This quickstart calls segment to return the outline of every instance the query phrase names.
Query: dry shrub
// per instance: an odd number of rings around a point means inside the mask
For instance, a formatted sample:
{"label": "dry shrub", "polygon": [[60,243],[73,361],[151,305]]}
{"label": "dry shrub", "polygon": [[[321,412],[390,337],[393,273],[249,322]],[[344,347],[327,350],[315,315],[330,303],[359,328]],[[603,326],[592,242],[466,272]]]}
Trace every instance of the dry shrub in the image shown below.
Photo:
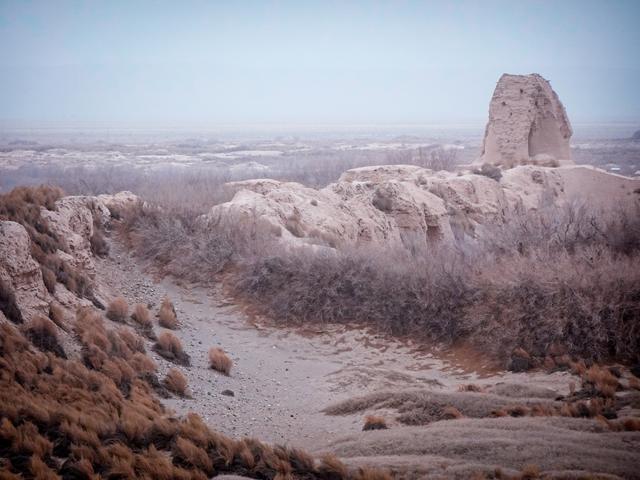
{"label": "dry shrub", "polygon": [[442,414],[442,418],[445,420],[459,419],[464,417],[463,416],[462,414],[456,407],[452,406],[447,406],[443,409]]}
{"label": "dry shrub", "polygon": [[190,366],[190,357],[183,349],[181,342],[176,336],[169,332],[164,332],[159,335],[153,348],[158,354],[171,361],[184,366]]}
{"label": "dry shrub", "polygon": [[532,480],[540,478],[541,476],[540,468],[536,465],[532,464],[528,464],[523,467],[520,478],[523,480]]}
{"label": "dry shrub", "polygon": [[67,330],[66,321],[65,317],[66,317],[64,308],[59,304],[52,301],[49,305],[49,318],[60,328],[66,331]]}
{"label": "dry shrub", "polygon": [[158,314],[159,325],[165,328],[172,329],[176,329],[178,326],[177,318],[174,306],[169,298],[164,298],[161,304]]}
{"label": "dry shrub", "polygon": [[66,355],[62,347],[59,343],[56,325],[47,318],[40,316],[35,316],[26,326],[25,331],[30,341],[38,348],[43,351],[51,352],[60,357],[66,358]]}
{"label": "dry shrub", "polygon": [[17,324],[21,324],[23,320],[22,314],[16,302],[15,295],[12,288],[0,278],[0,309],[7,319]]}
{"label": "dry shrub", "polygon": [[97,256],[104,257],[108,256],[109,252],[109,246],[99,228],[95,228],[95,224],[92,236],[90,238],[90,247],[93,254]]}
{"label": "dry shrub", "polygon": [[528,415],[530,411],[531,410],[527,407],[523,405],[515,405],[507,407],[506,408],[507,414],[513,417],[523,417]]}
{"label": "dry shrub", "polygon": [[[286,324],[315,323],[359,323],[378,327],[381,331],[401,336],[410,335],[448,343],[467,341],[491,355],[506,360],[518,348],[528,353],[522,358],[532,365],[541,364],[547,355],[565,352],[568,357],[602,360],[614,358],[629,362],[638,361],[639,330],[633,327],[640,321],[640,311],[636,307],[640,291],[640,229],[640,215],[629,213],[602,215],[571,205],[556,207],[541,205],[537,210],[516,212],[501,225],[487,225],[478,239],[472,242],[464,235],[453,245],[426,245],[410,243],[407,248],[345,247],[335,251],[300,249],[296,251],[273,248],[268,255],[255,255],[240,263],[233,285],[235,294],[263,314]],[[617,223],[634,226],[624,230]]]}
{"label": "dry shrub", "polygon": [[485,163],[478,169],[476,169],[472,172],[477,175],[482,175],[492,179],[499,182],[502,177],[502,172],[500,168],[491,164]]}
{"label": "dry shrub", "polygon": [[348,471],[346,467],[335,455],[331,454],[326,454],[321,457],[319,466],[317,468],[318,473],[321,477],[326,478],[333,479],[344,478],[348,477]]}
{"label": "dry shrub", "polygon": [[458,391],[463,392],[471,392],[480,393],[484,391],[485,390],[481,387],[477,385],[473,384],[462,384],[458,386]]}
{"label": "dry shrub", "polygon": [[134,308],[131,317],[140,327],[146,330],[152,328],[152,322],[150,313],[146,305],[139,303],[134,306]]}
{"label": "dry shrub", "polygon": [[[145,353],[145,347],[143,339],[131,330],[128,328],[124,327],[117,330],[118,335],[123,342],[124,342],[131,352],[136,352]],[[129,357],[129,355],[126,356]]]}
{"label": "dry shrub", "polygon": [[166,388],[170,391],[181,396],[187,396],[187,391],[188,383],[186,377],[178,370],[172,367],[167,373],[163,382]]}
{"label": "dry shrub", "polygon": [[157,370],[157,366],[153,360],[149,357],[143,353],[137,352],[139,353],[134,353],[132,357],[128,361],[129,365],[137,372],[141,374],[149,374],[153,373]]}
{"label": "dry shrub", "polygon": [[[33,352],[25,338],[14,328],[2,324],[0,339],[0,354],[3,367],[0,379],[0,455],[8,461],[2,466],[7,478],[14,473],[29,473],[37,478],[93,478],[115,476],[157,478],[184,478],[181,473],[199,479],[204,472],[196,468],[176,473],[171,463],[166,461],[169,446],[175,439],[180,420],[171,419],[176,429],[163,428],[167,436],[163,452],[156,451],[152,441],[160,441],[154,426],[166,421],[162,407],[143,384],[133,380],[127,399],[118,391],[104,374],[91,371],[78,362]],[[89,339],[104,337],[103,347],[116,338],[103,330],[99,316],[87,309],[81,309],[78,316],[77,334]],[[120,344],[113,353],[126,352]],[[117,357],[112,361],[117,365],[123,362],[122,358]],[[216,446],[207,445],[213,457]]]}
{"label": "dry shrub", "polygon": [[640,431],[640,418],[629,417],[621,420],[620,421],[625,431],[632,431],[636,432]]}
{"label": "dry shrub", "polygon": [[610,398],[614,397],[616,391],[620,386],[618,379],[612,374],[610,370],[598,365],[592,365],[586,372],[583,377],[583,380],[600,394],[605,397]]}
{"label": "dry shrub", "polygon": [[128,312],[128,304],[126,300],[121,297],[117,297],[110,302],[106,314],[107,318],[114,321],[122,323],[126,321],[127,316]]}
{"label": "dry shrub", "polygon": [[211,368],[228,376],[230,373],[233,363],[231,359],[221,348],[217,347],[211,347],[208,353],[210,369]]}
{"label": "dry shrub", "polygon": [[48,292],[53,295],[55,292],[57,281],[55,273],[52,270],[45,266],[41,265],[41,270],[44,284]]}
{"label": "dry shrub", "polygon": [[179,465],[199,469],[206,473],[209,478],[213,473],[213,464],[206,451],[199,447],[189,440],[179,436],[176,440],[173,451],[173,457],[175,462]]}
{"label": "dry shrub", "polygon": [[386,421],[383,417],[374,415],[369,415],[365,417],[365,422],[363,427],[363,431],[373,430],[386,429],[388,428]]}

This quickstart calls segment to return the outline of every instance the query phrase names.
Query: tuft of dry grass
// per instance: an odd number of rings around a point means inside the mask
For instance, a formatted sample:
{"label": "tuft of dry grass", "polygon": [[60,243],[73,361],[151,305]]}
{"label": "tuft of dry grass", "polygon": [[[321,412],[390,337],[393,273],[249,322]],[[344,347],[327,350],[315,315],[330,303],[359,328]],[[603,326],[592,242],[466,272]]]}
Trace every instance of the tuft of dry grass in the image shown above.
{"label": "tuft of dry grass", "polygon": [[163,382],[166,388],[170,391],[174,393],[183,397],[187,395],[188,382],[185,376],[178,370],[172,367],[167,373]]}
{"label": "tuft of dry grass", "polygon": [[364,422],[363,431],[386,429],[388,428],[384,417],[373,415],[367,415]]}
{"label": "tuft of dry grass", "polygon": [[606,398],[613,398],[617,389],[621,386],[617,377],[611,373],[610,369],[597,365],[592,365],[583,376],[583,380],[597,392]]}
{"label": "tuft of dry grass", "polygon": [[90,247],[93,254],[100,257],[104,257],[108,256],[109,252],[109,246],[104,237],[100,229],[96,227],[94,223],[94,228],[92,236],[90,238]]}
{"label": "tuft of dry grass", "polygon": [[106,315],[110,320],[122,323],[125,322],[128,314],[128,304],[126,300],[122,297],[117,297],[109,303],[107,310]]}
{"label": "tuft of dry grass", "polygon": [[148,307],[143,304],[139,303],[134,306],[133,311],[131,314],[131,318],[143,329],[151,329],[153,325]]}
{"label": "tuft of dry grass", "polygon": [[57,327],[52,321],[47,318],[40,316],[35,316],[26,326],[25,331],[28,337],[34,345],[42,351],[51,352],[60,357],[66,358],[66,355],[58,340]]}
{"label": "tuft of dry grass", "polygon": [[477,385],[473,384],[462,384],[458,386],[458,391],[463,392],[471,392],[480,393],[484,391],[483,388]]}
{"label": "tuft of dry grass", "polygon": [[57,281],[55,273],[49,268],[41,264],[41,271],[44,285],[49,293],[53,295],[55,293]]}
{"label": "tuft of dry grass", "polygon": [[158,313],[158,317],[159,325],[165,328],[170,329],[175,329],[178,327],[178,323],[176,314],[174,306],[169,298],[165,297],[162,301],[161,306]]}
{"label": "tuft of dry grass", "polygon": [[211,368],[228,376],[230,373],[233,363],[231,359],[221,348],[217,347],[211,347],[208,353],[209,361],[210,368]]}
{"label": "tuft of dry grass", "polygon": [[532,480],[536,479],[541,478],[541,474],[540,469],[537,465],[531,464],[527,464],[522,468],[520,479],[523,480]]}
{"label": "tuft of dry grass", "polygon": [[67,330],[65,310],[61,305],[55,302],[51,302],[49,305],[49,317],[57,326],[63,330]]}
{"label": "tuft of dry grass", "polygon": [[190,366],[190,357],[183,349],[181,342],[175,335],[169,332],[164,332],[159,335],[153,348],[158,354],[171,361],[184,366]]}
{"label": "tuft of dry grass", "polygon": [[443,409],[442,413],[442,417],[444,420],[448,420],[459,419],[464,417],[463,415],[456,407],[452,406],[447,406]]}
{"label": "tuft of dry grass", "polygon": [[0,278],[0,310],[12,323],[19,324],[23,323],[23,319],[22,314],[17,304],[13,289]]}
{"label": "tuft of dry grass", "polygon": [[[139,352],[132,353],[118,331],[106,329],[100,315],[85,306],[77,314],[75,331],[85,349],[93,348],[104,355],[102,368],[95,368],[88,364],[39,352],[18,328],[6,322],[0,326],[0,478],[150,478],[163,480],[180,479],[206,479],[215,474],[236,474],[254,478],[304,478],[310,480],[388,480],[389,476],[373,471],[351,471],[335,457],[324,457],[316,469],[315,459],[304,452],[284,447],[271,447],[253,439],[233,440],[212,430],[194,413],[182,418],[170,417],[153,393],[152,386],[135,373],[148,357]],[[127,388],[124,392],[112,381],[115,376]]]}

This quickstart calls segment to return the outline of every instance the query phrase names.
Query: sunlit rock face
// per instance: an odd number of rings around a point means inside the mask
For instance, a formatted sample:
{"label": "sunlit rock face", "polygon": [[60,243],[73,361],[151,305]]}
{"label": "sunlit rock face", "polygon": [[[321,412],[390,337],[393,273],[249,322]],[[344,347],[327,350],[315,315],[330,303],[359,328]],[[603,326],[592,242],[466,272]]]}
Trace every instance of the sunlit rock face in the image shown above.
{"label": "sunlit rock face", "polygon": [[509,168],[519,165],[532,164],[551,166],[571,164],[570,151],[570,139],[573,132],[564,107],[548,81],[538,74],[522,75],[503,74],[498,82],[490,104],[489,119],[486,127],[481,158],[482,162]]}

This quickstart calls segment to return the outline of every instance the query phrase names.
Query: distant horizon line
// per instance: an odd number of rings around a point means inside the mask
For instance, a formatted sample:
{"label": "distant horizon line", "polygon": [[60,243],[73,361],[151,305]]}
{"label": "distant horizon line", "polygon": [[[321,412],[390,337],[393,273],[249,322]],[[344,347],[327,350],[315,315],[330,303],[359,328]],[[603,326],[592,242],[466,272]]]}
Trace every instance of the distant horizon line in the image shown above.
{"label": "distant horizon line", "polygon": [[[176,123],[131,121],[17,121],[0,119],[0,131],[37,130],[108,130],[113,129],[136,130],[170,130],[174,131],[189,130],[234,129],[240,128],[289,130],[294,129],[325,129],[336,128],[340,129],[351,128],[361,129],[370,128],[392,128],[390,129],[435,127],[444,128],[471,128],[484,127],[489,119],[477,119],[413,122],[371,122],[367,123],[359,122],[223,122],[219,123],[197,122],[180,122]],[[571,126],[601,126],[640,127],[640,118],[632,119],[571,121]]]}

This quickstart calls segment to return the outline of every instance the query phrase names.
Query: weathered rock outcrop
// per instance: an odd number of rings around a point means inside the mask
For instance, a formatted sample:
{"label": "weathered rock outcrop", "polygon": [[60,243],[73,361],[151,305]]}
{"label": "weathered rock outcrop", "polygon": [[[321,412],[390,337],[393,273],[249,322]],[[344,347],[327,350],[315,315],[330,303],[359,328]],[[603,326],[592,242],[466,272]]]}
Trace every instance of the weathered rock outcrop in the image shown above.
{"label": "weathered rock outcrop", "polygon": [[[0,280],[14,292],[17,305],[24,319],[28,320],[37,314],[47,315],[50,302],[54,299],[63,306],[71,308],[92,303],[87,299],[79,297],[70,291],[61,283],[57,283],[54,295],[51,295],[45,286],[40,264],[31,256],[31,240],[27,231],[21,224],[11,221],[0,221]],[[54,255],[91,278],[94,274],[95,266],[90,242],[96,223],[104,225],[110,217],[110,212],[103,201],[95,197],[63,197],[57,201],[53,210],[41,209],[41,217],[47,221],[48,228],[62,241],[66,251],[58,250]],[[122,196],[104,196],[103,199],[118,206],[122,204]],[[94,289],[94,297],[99,297],[100,284],[95,284]],[[127,194],[125,198],[130,199],[132,194]]]}
{"label": "weathered rock outcrop", "polygon": [[55,205],[55,210],[42,209],[41,214],[48,222],[51,229],[64,243],[67,252],[57,252],[73,266],[82,269],[92,277],[95,269],[91,249],[90,240],[94,232],[94,214],[99,224],[104,224],[110,216],[109,211],[102,202],[94,197],[78,196],[69,196],[58,200]]}
{"label": "weathered rock outcrop", "polygon": [[574,166],[551,168],[529,165],[506,170],[499,182],[485,176],[469,173],[434,172],[417,166],[396,165],[357,168],[343,173],[338,182],[317,190],[295,183],[263,179],[229,183],[226,187],[235,194],[231,201],[214,207],[202,219],[210,226],[225,224],[251,231],[262,228],[286,244],[333,246],[371,243],[412,246],[416,243],[428,246],[435,242],[476,235],[477,226],[502,221],[515,210],[537,208],[543,198],[559,203],[576,199],[590,202],[596,208],[612,208],[638,201],[640,196],[632,192],[640,186],[640,180],[614,175],[589,167]]}
{"label": "weathered rock outcrop", "polygon": [[0,221],[0,280],[14,292],[17,303],[21,311],[23,318],[29,318],[36,313],[45,314],[48,310],[48,301],[49,295],[45,287],[40,266],[32,257],[30,251],[30,238],[25,228],[18,223],[7,221]]}
{"label": "weathered rock outcrop", "polygon": [[565,110],[556,93],[551,87],[548,81],[538,74],[522,75],[514,75],[504,74],[499,80],[490,103],[489,118],[486,128],[481,157],[481,162],[510,168],[517,165],[530,164],[553,166],[571,163],[569,142],[572,134],[572,129]]}
{"label": "weathered rock outcrop", "polygon": [[102,194],[95,197],[101,205],[103,205],[111,215],[118,216],[125,210],[134,206],[139,203],[140,200],[138,196],[129,191],[122,191],[114,194]]}

